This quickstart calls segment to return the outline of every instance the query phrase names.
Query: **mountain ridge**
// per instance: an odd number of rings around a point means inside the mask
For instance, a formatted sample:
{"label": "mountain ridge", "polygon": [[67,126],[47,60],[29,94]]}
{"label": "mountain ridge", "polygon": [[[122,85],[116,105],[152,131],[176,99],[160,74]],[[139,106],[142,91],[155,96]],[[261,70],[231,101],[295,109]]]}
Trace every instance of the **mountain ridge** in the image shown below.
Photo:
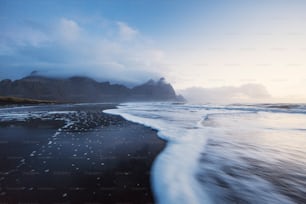
{"label": "mountain ridge", "polygon": [[60,102],[121,102],[144,101],[175,101],[182,100],[182,97],[177,95],[171,84],[166,82],[164,78],[159,79],[158,81],[150,80],[143,84],[130,88],[120,84],[112,84],[108,81],[104,82],[99,82],[91,78],[82,76],[75,76],[67,78],[56,78],[34,75],[30,75],[23,78],[16,80],[5,79],[0,82],[0,96],[11,97],[28,98],[38,100],[48,100]]}

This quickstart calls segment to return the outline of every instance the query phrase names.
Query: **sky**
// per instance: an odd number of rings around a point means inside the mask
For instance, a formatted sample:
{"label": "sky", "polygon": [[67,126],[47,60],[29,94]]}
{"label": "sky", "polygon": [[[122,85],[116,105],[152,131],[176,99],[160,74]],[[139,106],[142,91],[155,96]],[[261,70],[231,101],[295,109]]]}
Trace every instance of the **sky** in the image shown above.
{"label": "sky", "polygon": [[58,76],[85,75],[101,81],[106,80],[131,84],[141,83],[152,78],[165,77],[177,91],[195,100],[206,102],[218,102],[226,99],[232,102],[243,101],[306,102],[306,1],[301,0],[182,0],[45,0],[0,0],[0,79],[8,78],[17,79],[26,76],[34,70],[43,75]]}

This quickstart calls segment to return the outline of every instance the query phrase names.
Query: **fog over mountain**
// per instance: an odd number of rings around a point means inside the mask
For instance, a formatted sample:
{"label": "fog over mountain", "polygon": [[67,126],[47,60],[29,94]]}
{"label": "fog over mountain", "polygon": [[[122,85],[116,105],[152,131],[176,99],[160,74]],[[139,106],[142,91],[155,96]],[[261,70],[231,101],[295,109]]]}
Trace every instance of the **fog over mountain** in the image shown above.
{"label": "fog over mountain", "polygon": [[266,102],[271,102],[272,98],[268,91],[263,85],[257,84],[246,84],[238,87],[232,86],[225,86],[223,87],[211,88],[193,87],[183,90],[178,91],[190,102],[197,103],[216,103],[220,104],[237,103],[246,103],[255,102],[259,103]]}

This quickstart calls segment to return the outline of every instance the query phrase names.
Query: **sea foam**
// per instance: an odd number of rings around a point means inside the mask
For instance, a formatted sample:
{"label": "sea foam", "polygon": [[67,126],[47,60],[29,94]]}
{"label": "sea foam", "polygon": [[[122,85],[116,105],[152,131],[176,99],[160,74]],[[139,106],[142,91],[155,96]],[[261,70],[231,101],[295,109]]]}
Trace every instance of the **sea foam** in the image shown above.
{"label": "sea foam", "polygon": [[200,122],[202,113],[187,115],[185,113],[186,109],[177,109],[173,111],[169,108],[168,104],[162,103],[149,104],[143,103],[132,103],[119,106],[119,109],[106,110],[103,112],[113,114],[120,115],[126,119],[133,122],[139,123],[152,128],[158,130],[158,136],[167,141],[167,146],[156,159],[153,164],[151,179],[156,202],[162,204],[177,203],[175,204],[191,203],[195,204],[200,203],[211,203],[209,196],[201,187],[199,183],[196,179],[198,162],[200,154],[205,146],[206,141],[206,137],[203,133],[203,129],[199,122]]}
{"label": "sea foam", "polygon": [[162,103],[129,103],[120,105],[118,109],[106,110],[105,113],[120,115],[126,119],[158,130],[158,136],[167,141],[167,146],[156,158],[152,167],[151,181],[156,202],[168,204],[190,203],[194,204],[203,203],[291,203],[304,201],[305,183],[302,178],[306,178],[305,151],[306,132],[304,127],[306,123],[306,110],[305,105],[230,105],[226,106],[210,105],[197,105]]}

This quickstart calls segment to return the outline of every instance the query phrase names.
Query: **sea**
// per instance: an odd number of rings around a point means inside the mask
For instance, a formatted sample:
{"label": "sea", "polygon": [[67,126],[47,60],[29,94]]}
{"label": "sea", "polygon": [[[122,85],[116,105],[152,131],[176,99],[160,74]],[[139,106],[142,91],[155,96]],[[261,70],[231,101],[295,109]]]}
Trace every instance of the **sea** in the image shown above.
{"label": "sea", "polygon": [[279,204],[300,203],[306,203],[306,104],[242,104],[226,105],[174,103],[126,103],[119,105],[117,109],[105,110],[104,112],[121,116],[130,121],[142,124],[158,131],[158,136],[167,142],[166,148],[156,157],[151,170],[151,181],[156,202],[163,204],[171,204],[226,203],[275,203]]}

